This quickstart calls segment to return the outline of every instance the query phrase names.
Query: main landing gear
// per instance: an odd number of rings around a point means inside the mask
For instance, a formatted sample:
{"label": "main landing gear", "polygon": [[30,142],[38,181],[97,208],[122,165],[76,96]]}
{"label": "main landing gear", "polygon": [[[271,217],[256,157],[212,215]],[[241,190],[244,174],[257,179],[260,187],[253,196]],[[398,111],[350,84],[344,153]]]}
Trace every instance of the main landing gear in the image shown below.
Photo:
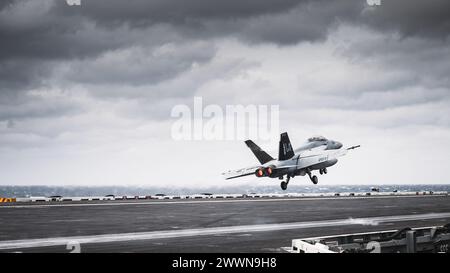
{"label": "main landing gear", "polygon": [[[286,181],[282,181],[281,184],[281,188],[283,191],[287,189],[288,184],[291,177],[289,176],[288,175]],[[281,178],[282,180],[282,177]]]}
{"label": "main landing gear", "polygon": [[318,182],[318,178],[315,174],[313,177],[311,173],[308,169],[307,173],[309,177],[313,183],[313,184],[317,184]]}
{"label": "main landing gear", "polygon": [[[316,175],[312,175],[311,170],[307,169],[306,172],[308,175],[313,184],[318,184],[318,178]],[[280,185],[282,190],[286,190],[290,180],[291,176],[288,175],[286,181],[282,181]],[[321,169],[319,169],[319,173],[322,175],[323,174],[327,174],[327,169],[325,168]],[[282,180],[283,178],[283,176],[280,176],[279,179]],[[295,174],[294,175],[295,177]]]}

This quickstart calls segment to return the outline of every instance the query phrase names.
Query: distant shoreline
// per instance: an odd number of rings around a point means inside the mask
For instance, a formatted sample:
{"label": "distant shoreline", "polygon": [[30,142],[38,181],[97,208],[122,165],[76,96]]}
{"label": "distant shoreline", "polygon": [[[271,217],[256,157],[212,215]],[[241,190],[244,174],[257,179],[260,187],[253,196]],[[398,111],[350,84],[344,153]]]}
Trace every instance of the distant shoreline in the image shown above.
{"label": "distant shoreline", "polygon": [[[169,195],[174,194],[193,194],[210,193],[214,194],[221,193],[235,193],[239,194],[262,193],[283,193],[277,183],[263,186],[256,185],[236,186],[214,187],[169,187],[137,186],[15,186],[11,185],[7,186],[0,186],[0,197],[16,197],[39,196],[95,196],[118,195],[146,195],[165,194]],[[402,192],[431,191],[435,192],[440,191],[445,191],[450,192],[450,184],[410,184],[400,185],[396,184],[372,185],[319,185],[316,186],[312,185],[291,185],[289,189],[284,193],[332,193],[352,192],[356,193],[365,192],[370,192],[374,188],[384,192],[391,192],[395,191]]]}

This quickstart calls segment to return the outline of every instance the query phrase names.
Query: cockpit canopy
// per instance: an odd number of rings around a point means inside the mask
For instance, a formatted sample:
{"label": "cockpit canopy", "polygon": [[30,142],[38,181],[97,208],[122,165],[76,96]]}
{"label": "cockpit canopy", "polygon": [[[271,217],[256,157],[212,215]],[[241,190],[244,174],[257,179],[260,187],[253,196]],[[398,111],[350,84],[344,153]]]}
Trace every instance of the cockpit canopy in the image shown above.
{"label": "cockpit canopy", "polygon": [[327,141],[327,139],[325,137],[321,136],[313,136],[312,138],[311,136],[308,140],[308,142],[323,141]]}

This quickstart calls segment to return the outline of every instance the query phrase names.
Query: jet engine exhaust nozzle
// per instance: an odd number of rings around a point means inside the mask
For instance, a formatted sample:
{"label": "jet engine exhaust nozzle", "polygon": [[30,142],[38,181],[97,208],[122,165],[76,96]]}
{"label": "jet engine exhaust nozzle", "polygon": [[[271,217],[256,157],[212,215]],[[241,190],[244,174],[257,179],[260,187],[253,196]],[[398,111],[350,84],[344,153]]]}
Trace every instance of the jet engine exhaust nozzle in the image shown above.
{"label": "jet engine exhaust nozzle", "polygon": [[265,176],[265,172],[263,168],[260,168],[255,171],[255,175],[258,177],[262,177]]}

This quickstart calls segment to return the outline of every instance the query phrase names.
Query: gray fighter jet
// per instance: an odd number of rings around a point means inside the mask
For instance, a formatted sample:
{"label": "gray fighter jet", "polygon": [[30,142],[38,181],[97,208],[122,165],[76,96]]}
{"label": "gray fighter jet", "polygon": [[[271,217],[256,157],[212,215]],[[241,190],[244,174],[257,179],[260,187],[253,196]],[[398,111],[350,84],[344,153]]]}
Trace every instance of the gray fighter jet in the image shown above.
{"label": "gray fighter jet", "polygon": [[250,140],[245,141],[246,144],[254,154],[261,164],[256,166],[223,173],[226,179],[231,179],[250,175],[254,175],[260,177],[278,178],[283,181],[285,175],[287,180],[281,182],[281,189],[286,190],[290,179],[298,175],[303,176],[307,174],[314,184],[318,184],[318,177],[312,174],[313,171],[318,170],[320,174],[327,174],[327,168],[335,165],[338,161],[338,157],[344,156],[348,151],[360,147],[360,145],[344,148],[341,142],[329,140],[321,136],[310,137],[305,144],[295,150],[293,149],[287,133],[281,133],[279,145],[279,154],[277,159],[272,157],[258,146],[254,142]]}

